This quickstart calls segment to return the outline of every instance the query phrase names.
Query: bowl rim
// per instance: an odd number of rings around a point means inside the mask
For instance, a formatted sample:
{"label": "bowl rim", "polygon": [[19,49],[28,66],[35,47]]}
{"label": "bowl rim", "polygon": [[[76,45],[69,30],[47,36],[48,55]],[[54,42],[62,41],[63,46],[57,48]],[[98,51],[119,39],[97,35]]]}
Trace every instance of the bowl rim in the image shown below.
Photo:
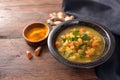
{"label": "bowl rim", "polygon": [[[72,20],[66,21],[55,27],[50,33],[48,37],[48,42],[47,40],[48,47],[52,55],[60,62],[69,66],[79,68],[92,68],[102,64],[108,60],[111,56],[114,50],[115,46],[115,41],[114,37],[110,31],[109,29],[102,25],[92,21],[85,20],[81,20],[75,19],[76,20]],[[95,25],[105,32],[105,33],[109,39],[110,45],[109,43],[108,50],[105,52],[110,54],[108,56],[108,54],[105,55],[104,53],[104,56],[102,56],[96,60],[91,62],[87,63],[73,62],[66,59],[62,57],[62,58],[59,56],[60,54],[56,52],[52,46],[53,42],[52,44],[52,39],[54,35],[54,33],[58,31],[61,27],[62,25],[63,27],[65,23],[67,23],[72,22],[72,21],[76,23],[84,22],[87,23]],[[98,63],[100,64],[95,64]],[[66,29],[65,27],[64,29]],[[89,67],[88,65],[89,63]],[[106,56],[107,55],[107,58]]]}
{"label": "bowl rim", "polygon": [[[29,25],[27,25],[27,26],[23,28],[22,35],[25,40],[29,42],[34,43],[40,42],[46,39],[48,36],[50,32],[50,28],[49,28],[48,24],[40,22],[35,22],[37,23],[33,23]],[[31,25],[35,25],[33,24],[40,24],[45,25],[43,26],[47,28],[47,32],[44,38],[34,41],[33,41],[29,39],[25,36],[26,34],[25,33],[26,29],[30,28],[31,27],[35,27]],[[38,27],[39,27],[39,26],[38,25]]]}

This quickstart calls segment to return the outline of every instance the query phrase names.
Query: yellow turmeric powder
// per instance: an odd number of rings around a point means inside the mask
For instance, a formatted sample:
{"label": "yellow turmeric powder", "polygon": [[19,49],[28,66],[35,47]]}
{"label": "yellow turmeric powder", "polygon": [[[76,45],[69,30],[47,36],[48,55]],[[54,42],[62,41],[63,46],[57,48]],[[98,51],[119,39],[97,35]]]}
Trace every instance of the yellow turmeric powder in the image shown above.
{"label": "yellow turmeric powder", "polygon": [[40,26],[42,27],[34,27],[29,30],[26,35],[27,38],[32,41],[36,41],[40,40],[44,38],[46,34],[48,29],[46,28],[48,27],[42,26],[44,27]]}

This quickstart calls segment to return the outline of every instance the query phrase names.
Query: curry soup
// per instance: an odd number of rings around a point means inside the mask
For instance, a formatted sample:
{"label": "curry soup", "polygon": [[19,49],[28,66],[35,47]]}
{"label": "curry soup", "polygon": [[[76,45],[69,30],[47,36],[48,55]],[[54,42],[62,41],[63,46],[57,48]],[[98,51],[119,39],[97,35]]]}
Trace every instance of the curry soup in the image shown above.
{"label": "curry soup", "polygon": [[60,54],[61,55],[66,59],[74,62],[89,62],[93,61],[102,55],[104,48],[104,40],[102,36],[95,30],[91,28],[83,26],[74,26],[69,28],[68,28],[58,35],[57,39],[55,43],[55,47],[56,46],[58,51]]}

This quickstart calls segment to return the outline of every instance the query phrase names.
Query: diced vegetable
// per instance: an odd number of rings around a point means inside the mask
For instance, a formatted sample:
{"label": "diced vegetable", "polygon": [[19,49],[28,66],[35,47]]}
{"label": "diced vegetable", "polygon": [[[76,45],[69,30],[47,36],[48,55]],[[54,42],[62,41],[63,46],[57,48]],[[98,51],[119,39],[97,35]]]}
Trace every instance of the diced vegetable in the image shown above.
{"label": "diced vegetable", "polygon": [[91,38],[95,37],[91,34],[89,34],[89,37]]}
{"label": "diced vegetable", "polygon": [[98,44],[98,42],[97,41],[93,41],[92,46],[92,47],[96,47]]}
{"label": "diced vegetable", "polygon": [[58,41],[56,41],[55,44],[57,47],[60,46],[60,42]]}
{"label": "diced vegetable", "polygon": [[95,50],[96,49],[92,48],[90,49],[85,52],[87,56],[88,55],[94,55],[95,51]]}
{"label": "diced vegetable", "polygon": [[74,45],[73,42],[69,42],[68,46],[73,46]]}
{"label": "diced vegetable", "polygon": [[81,32],[85,32],[86,31],[85,28],[81,28],[80,31]]}
{"label": "diced vegetable", "polygon": [[88,55],[91,55],[91,51],[89,50],[85,52],[87,56]]}

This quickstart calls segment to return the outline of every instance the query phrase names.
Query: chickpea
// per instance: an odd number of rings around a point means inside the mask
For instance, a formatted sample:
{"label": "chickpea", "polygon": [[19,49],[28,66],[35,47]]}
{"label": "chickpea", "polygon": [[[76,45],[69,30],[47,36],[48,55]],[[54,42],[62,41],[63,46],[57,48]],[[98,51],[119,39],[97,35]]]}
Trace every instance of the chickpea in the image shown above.
{"label": "chickpea", "polygon": [[75,55],[78,59],[80,57],[79,53],[75,53]]}
{"label": "chickpea", "polygon": [[67,46],[65,50],[67,54],[68,52],[68,54],[72,52],[72,50],[68,47]]}
{"label": "chickpea", "polygon": [[82,39],[80,37],[78,40],[79,44],[82,44]]}
{"label": "chickpea", "polygon": [[70,37],[69,34],[66,34],[66,38],[69,38]]}
{"label": "chickpea", "polygon": [[65,41],[63,44],[63,46],[67,46],[68,45],[68,41]]}
{"label": "chickpea", "polygon": [[63,48],[59,48],[58,51],[62,53],[63,51],[64,53],[64,49]]}
{"label": "chickpea", "polygon": [[75,55],[68,58],[71,60],[72,60],[72,61],[76,59],[76,56]]}
{"label": "chickpea", "polygon": [[70,36],[71,38],[74,37],[73,33],[70,33]]}
{"label": "chickpea", "polygon": [[64,39],[65,37],[66,36],[62,35],[61,38]]}
{"label": "chickpea", "polygon": [[70,49],[74,49],[75,47],[74,46],[70,46]]}

